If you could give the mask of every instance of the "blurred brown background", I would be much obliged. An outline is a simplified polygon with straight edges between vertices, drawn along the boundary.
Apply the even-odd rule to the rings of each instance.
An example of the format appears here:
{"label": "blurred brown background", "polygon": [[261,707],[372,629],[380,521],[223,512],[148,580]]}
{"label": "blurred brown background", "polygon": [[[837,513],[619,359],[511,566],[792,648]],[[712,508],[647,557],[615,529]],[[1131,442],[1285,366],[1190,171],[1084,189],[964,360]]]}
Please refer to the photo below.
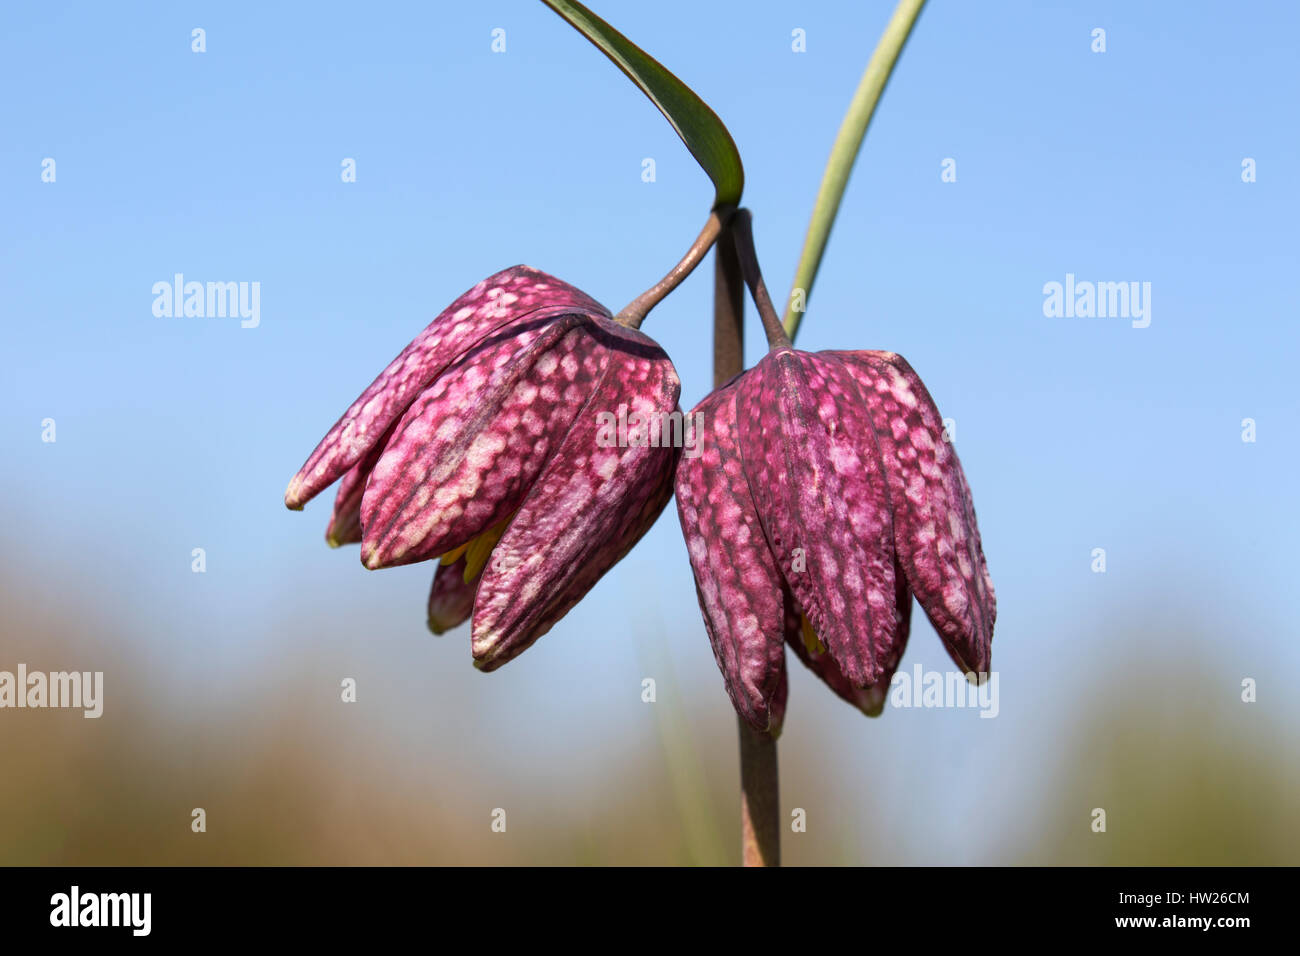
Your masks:
{"label": "blurred brown background", "polygon": [[[355,641],[325,624],[310,654],[269,654],[255,670],[210,684],[201,673],[180,681],[97,607],[21,579],[9,568],[2,577],[4,666],[52,670],[73,666],[106,670],[105,716],[89,721],[73,710],[0,712],[0,857],[4,864],[726,864],[738,862],[733,723],[719,686],[686,701],[660,644],[642,634],[641,670],[658,675],[658,703],[642,705],[635,673],[624,692],[640,725],[625,739],[607,740],[598,721],[588,726],[589,737],[551,737],[549,751],[520,760],[508,725],[493,721],[464,648],[416,634],[360,672],[357,704],[340,702],[335,663],[357,659]],[[898,789],[898,776],[937,780],[943,775],[915,745],[890,751],[887,742],[927,712],[889,710],[876,722],[859,717],[797,672],[782,753],[782,807],[807,810],[808,832],[785,836],[786,863],[1296,864],[1300,859],[1296,821],[1294,737],[1270,720],[1266,707],[1232,702],[1231,686],[1214,701],[1215,674],[1191,660],[1137,658],[1123,678],[1084,686],[1071,731],[1047,742],[981,745],[957,771],[970,785]],[[455,695],[433,699],[416,683],[401,686],[402,654],[454,662]],[[959,714],[973,733],[1035,723],[1004,678],[997,720]],[[394,732],[401,713],[437,729],[429,735]],[[1108,833],[1090,832],[1091,808],[1106,808]],[[193,807],[207,810],[207,833],[190,832]],[[490,831],[491,812],[507,810],[507,833]],[[583,694],[578,673],[566,693]]]}

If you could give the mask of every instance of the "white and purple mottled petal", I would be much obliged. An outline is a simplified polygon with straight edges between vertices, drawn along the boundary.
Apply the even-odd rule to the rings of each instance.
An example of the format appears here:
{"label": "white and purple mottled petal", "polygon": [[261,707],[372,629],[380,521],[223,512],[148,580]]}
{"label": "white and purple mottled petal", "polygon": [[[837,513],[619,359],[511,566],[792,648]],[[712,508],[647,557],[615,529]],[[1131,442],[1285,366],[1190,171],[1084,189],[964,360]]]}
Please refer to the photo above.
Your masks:
{"label": "white and purple mottled petal", "polygon": [[784,709],[785,670],[782,634],[784,585],[763,531],[743,468],[736,431],[736,385],[711,392],[691,413],[692,421],[701,416],[702,429],[696,440],[700,456],[679,461],[675,482],[678,511],[707,632],[726,689],[737,712],[754,730],[778,734]]}
{"label": "white and purple mottled petal", "polygon": [[596,319],[580,314],[564,314],[538,327],[520,331],[508,340],[480,346],[427,388],[397,424],[370,476],[362,501],[363,560],[370,569],[408,563],[444,554],[512,515],[565,437],[609,359],[607,350],[596,346]]}
{"label": "white and purple mottled petal", "polygon": [[681,449],[633,444],[610,447],[602,439],[601,412],[617,415],[620,405],[627,405],[627,418],[675,412],[680,383],[671,363],[657,343],[640,333],[601,319],[597,347],[608,353],[606,368],[560,446],[536,480],[488,560],[476,598],[472,628],[472,649],[476,667],[493,671],[518,655],[562,618],[647,531],[672,495],[672,472]]}
{"label": "white and purple mottled petal", "polygon": [[888,494],[870,424],[851,376],[839,361],[784,348],[772,351],[739,381],[737,397],[738,430],[745,471],[764,531],[784,580],[846,678],[857,688],[878,683],[898,641],[892,526]]}
{"label": "white and purple mottled petal", "polygon": [[465,622],[470,618],[479,580],[467,582],[463,579],[467,561],[462,557],[453,563],[437,567],[431,586],[427,610],[428,629],[435,635],[440,635]]}
{"label": "white and purple mottled petal", "polygon": [[882,661],[883,671],[879,680],[864,687],[854,686],[844,675],[830,653],[809,650],[803,636],[802,615],[792,594],[786,591],[785,638],[792,652],[835,693],[868,716],[875,717],[882,713],[889,693],[892,677],[897,669],[908,640],[913,597],[901,567],[895,567],[896,597],[896,640]]}
{"label": "white and purple mottled petal", "polygon": [[467,291],[438,316],[389,365],[354,402],[322,440],[288,485],[285,496],[286,506],[295,511],[357,464],[427,386],[470,349],[521,323],[537,318],[540,310],[577,311],[607,316],[609,311],[576,288],[529,266],[520,265],[497,273]]}
{"label": "white and purple mottled petal", "polygon": [[365,457],[345,474],[339,484],[330,521],[326,530],[326,540],[329,545],[336,548],[346,544],[359,543],[364,539],[361,514],[362,499],[369,476],[392,435],[394,428],[390,427],[383,437],[366,453]]}
{"label": "white and purple mottled petal", "polygon": [[897,553],[912,590],[956,663],[966,671],[988,671],[997,603],[983,552],[971,494],[954,448],[944,436],[943,419],[923,383],[904,358],[888,351],[833,352],[855,373],[872,419],[891,496]]}

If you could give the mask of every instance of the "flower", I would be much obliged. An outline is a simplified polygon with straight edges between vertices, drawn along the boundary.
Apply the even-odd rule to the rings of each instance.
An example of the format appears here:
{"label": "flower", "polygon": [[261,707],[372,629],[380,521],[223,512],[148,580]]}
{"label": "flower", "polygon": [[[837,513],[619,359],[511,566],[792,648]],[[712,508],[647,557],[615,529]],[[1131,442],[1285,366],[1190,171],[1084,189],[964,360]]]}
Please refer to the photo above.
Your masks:
{"label": "flower", "polygon": [[672,495],[672,475],[680,450],[647,440],[647,429],[631,430],[624,446],[599,440],[600,417],[623,405],[649,420],[677,411],[680,382],[666,353],[649,337],[614,321],[607,310],[574,287],[530,267],[516,265],[479,283],[442,312],[353,403],[313,452],[286,490],[285,505],[294,510],[342,477],[326,536],[331,545],[360,542],[362,562],[371,569],[442,558],[429,594],[429,628],[439,634],[473,616],[471,639],[475,665],[489,671],[510,660],[553,626],[647,531]]}
{"label": "flower", "polygon": [[955,662],[966,672],[987,672],[996,607],[967,483],[938,411],[919,377],[901,356],[881,351],[804,352],[779,346],[749,370],[705,398],[690,416],[703,412],[702,455],[680,462],[676,479],[678,507],[708,634],[729,694],[738,713],[756,730],[779,734],[786,699],[785,645],[837,693],[872,716],[878,714],[907,640],[912,595],[918,599]]}

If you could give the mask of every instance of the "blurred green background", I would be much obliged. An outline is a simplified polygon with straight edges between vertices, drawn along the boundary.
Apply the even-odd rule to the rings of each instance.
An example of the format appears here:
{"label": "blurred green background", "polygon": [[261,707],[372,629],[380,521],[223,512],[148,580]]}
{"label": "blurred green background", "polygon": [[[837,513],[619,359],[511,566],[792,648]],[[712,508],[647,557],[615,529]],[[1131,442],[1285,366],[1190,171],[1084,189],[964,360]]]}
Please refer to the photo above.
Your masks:
{"label": "blurred green background", "polygon": [[[661,645],[643,633],[639,668],[623,674],[623,710],[638,716],[615,740],[600,721],[576,720],[563,735],[538,735],[526,756],[518,750],[523,729],[496,719],[476,686],[492,679],[471,670],[466,648],[418,633],[366,654],[346,629],[318,614],[296,654],[263,662],[212,693],[157,679],[161,665],[133,643],[107,607],[57,593],[5,567],[3,647],[31,669],[58,669],[71,659],[106,671],[105,714],[89,721],[77,711],[10,711],[0,714],[0,864],[730,864],[739,860],[733,723],[720,689],[685,700]],[[1098,676],[1063,691],[1078,697],[1066,730],[1037,733],[1038,716],[1021,710],[1003,682],[999,718],[981,721],[974,711],[897,710],[871,721],[828,697],[801,669],[793,673],[792,716],[781,746],[782,811],[806,810],[808,831],[784,836],[786,864],[1294,864],[1300,861],[1294,731],[1271,718],[1268,704],[1243,705],[1213,664],[1175,651],[1210,635],[1134,617],[1122,636],[1135,652],[1107,679]],[[458,664],[436,693],[411,675],[410,660]],[[988,742],[960,755],[946,738],[975,732]],[[358,678],[358,702],[341,703],[338,674]],[[656,674],[657,703],[640,702],[640,674]],[[207,810],[207,833],[190,832],[192,808]],[[1107,809],[1107,833],[1091,832],[1092,808]],[[572,687],[554,686],[557,699],[582,694],[577,673]],[[506,833],[491,832],[491,814],[506,809]],[[399,712],[420,728],[397,726]],[[1056,696],[1040,686],[1033,698]]]}

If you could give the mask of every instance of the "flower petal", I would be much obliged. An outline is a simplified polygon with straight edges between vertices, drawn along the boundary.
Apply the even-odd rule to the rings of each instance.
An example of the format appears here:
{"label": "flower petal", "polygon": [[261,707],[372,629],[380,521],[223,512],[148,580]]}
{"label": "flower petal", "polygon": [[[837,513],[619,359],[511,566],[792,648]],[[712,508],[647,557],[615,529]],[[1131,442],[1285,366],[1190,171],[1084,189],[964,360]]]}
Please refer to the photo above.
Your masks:
{"label": "flower petal", "polygon": [[897,642],[893,537],[888,494],[871,425],[854,380],[840,362],[786,348],[771,352],[740,380],[737,402],[740,445],[746,474],[770,546],[787,585],[849,682],[858,688],[879,681]]}
{"label": "flower petal", "polygon": [[679,515],[696,584],[697,595],[714,656],[735,709],[751,727],[761,732],[779,730],[783,707],[773,707],[785,684],[784,652],[782,642],[784,611],[782,595],[784,584],[766,540],[744,472],[738,444],[735,385],[711,392],[691,413],[692,421],[700,414],[703,427],[695,439],[701,452],[697,458],[683,457],[677,468],[675,483]]}
{"label": "flower petal", "polygon": [[514,512],[563,439],[608,361],[608,350],[596,346],[596,323],[589,315],[568,314],[506,340],[476,349],[449,373],[440,377],[412,404],[395,429],[375,467],[363,497],[362,518],[365,531],[361,558],[369,568],[392,566],[438,556],[461,545]]}
{"label": "flower petal", "polygon": [[983,553],[971,495],[956,452],[944,435],[943,419],[923,383],[903,357],[887,351],[834,352],[856,373],[873,420],[893,504],[896,548],[911,587],[956,663],[966,671],[987,672],[997,603]]}
{"label": "flower petal", "polygon": [[331,518],[326,530],[326,541],[333,549],[346,544],[358,543],[362,540],[361,503],[366,481],[373,463],[363,462],[354,466],[344,476],[339,486]]}
{"label": "flower petal", "polygon": [[[608,366],[557,452],[550,459],[492,554],[481,581],[474,614],[472,644],[476,667],[489,672],[514,658],[561,619],[652,525],[672,494],[672,472],[680,451],[678,447],[607,447],[601,436],[600,413],[617,414],[620,404],[626,404],[629,423],[634,415],[650,416],[674,411],[681,385],[671,363],[657,343],[640,333],[601,319],[597,339],[609,355]],[[647,440],[646,432],[629,432],[629,439]]]}
{"label": "flower petal", "polygon": [[427,620],[430,631],[436,635],[440,635],[464,622],[470,618],[478,581],[466,583],[464,579],[465,562],[463,558],[453,563],[437,566],[430,591]]}
{"label": "flower petal", "polygon": [[869,716],[874,717],[881,715],[890,689],[892,677],[899,664],[908,639],[913,596],[901,567],[896,567],[896,625],[897,639],[889,654],[883,661],[883,674],[876,683],[863,687],[855,687],[845,676],[829,652],[815,655],[807,649],[801,633],[803,616],[792,594],[786,591],[785,641],[797,657],[839,696]]}
{"label": "flower petal", "polygon": [[359,543],[363,540],[361,508],[364,491],[371,472],[392,435],[393,430],[391,426],[381,439],[366,453],[365,457],[344,475],[337,492],[331,519],[326,531],[327,542],[333,549],[346,544]]}
{"label": "flower petal", "polygon": [[381,435],[404,413],[414,399],[438,376],[466,352],[502,329],[536,317],[539,310],[584,311],[607,316],[609,311],[576,288],[531,267],[520,265],[497,273],[468,290],[439,315],[389,365],[354,402],[323,439],[291,481],[285,495],[286,506],[296,510],[358,463]]}

